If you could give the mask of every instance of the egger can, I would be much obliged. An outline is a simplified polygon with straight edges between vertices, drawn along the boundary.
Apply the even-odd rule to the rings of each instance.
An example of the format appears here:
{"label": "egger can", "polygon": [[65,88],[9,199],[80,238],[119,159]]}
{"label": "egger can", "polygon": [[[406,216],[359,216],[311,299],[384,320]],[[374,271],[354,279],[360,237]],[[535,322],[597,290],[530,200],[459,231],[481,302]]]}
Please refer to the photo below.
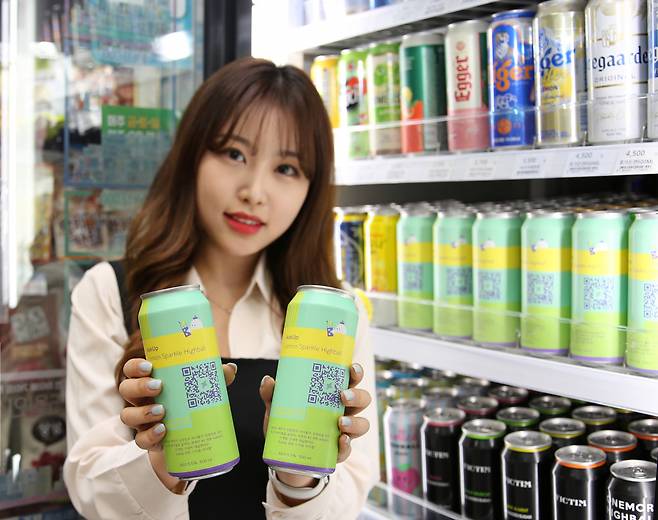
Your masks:
{"label": "egger can", "polygon": [[607,510],[606,520],[632,519],[634,517],[638,520],[651,520],[654,515],[654,506],[656,475],[656,463],[640,460],[626,460],[615,464],[610,468],[611,478],[608,483],[606,492]]}
{"label": "egger can", "polygon": [[573,445],[583,444],[586,439],[586,425],[580,420],[563,417],[555,417],[557,418],[547,419],[541,422],[539,426],[540,431],[551,436],[554,449],[557,449]]}
{"label": "egger can", "polygon": [[399,42],[387,42],[378,44],[374,43],[370,45],[366,62],[368,93],[367,99],[368,107],[368,120],[371,125],[388,124],[383,128],[376,128],[370,132],[370,153],[376,155],[401,153],[401,130],[399,124],[401,114],[400,99],[400,89]]}
{"label": "egger can", "polygon": [[367,51],[361,50],[344,49],[341,53],[338,65],[339,99],[340,108],[339,112],[341,128],[345,128],[348,134],[348,156],[353,159],[365,157],[369,154],[369,130],[350,130],[349,127],[367,125],[368,119],[367,97],[368,93],[366,77],[366,61]]}
{"label": "egger can", "polygon": [[496,419],[506,424],[507,430],[508,432],[512,432],[535,429],[540,419],[540,413],[534,409],[526,407],[510,407],[500,410],[496,415]]}
{"label": "egger can", "polygon": [[163,380],[162,391],[155,401],[164,406],[166,415],[163,421],[168,432],[162,442],[167,470],[170,474],[184,480],[202,479],[229,472],[239,461],[239,454],[211,309],[208,301],[196,284],[152,292],[142,295],[138,319],[146,357],[153,365],[153,377]]}
{"label": "egger can", "polygon": [[636,458],[637,440],[633,434],[615,430],[600,430],[590,434],[587,438],[589,445],[600,449],[606,453],[607,460],[609,465],[625,460]]}
{"label": "egger can", "polygon": [[318,477],[334,472],[338,451],[338,420],[345,410],[339,393],[347,388],[359,315],[354,298],[349,292],[329,287],[306,285],[300,287],[288,306],[285,320],[280,357],[277,368],[276,385],[272,401],[263,455],[264,463],[273,468]]}
{"label": "egger can", "polygon": [[644,419],[631,422],[628,428],[631,433],[637,437],[644,452],[644,458],[649,460],[651,452],[656,448],[658,448],[658,419]]}
{"label": "egger can", "polygon": [[594,432],[602,430],[608,430],[614,427],[617,415],[613,408],[604,406],[590,405],[577,408],[572,411],[572,417],[581,421],[586,424],[586,431],[588,435]]}
{"label": "egger can", "polygon": [[310,75],[311,79],[322,99],[331,122],[333,128],[338,128],[340,123],[339,114],[338,62],[339,58],[337,55],[328,55],[326,56],[319,56],[315,58],[311,67]]}

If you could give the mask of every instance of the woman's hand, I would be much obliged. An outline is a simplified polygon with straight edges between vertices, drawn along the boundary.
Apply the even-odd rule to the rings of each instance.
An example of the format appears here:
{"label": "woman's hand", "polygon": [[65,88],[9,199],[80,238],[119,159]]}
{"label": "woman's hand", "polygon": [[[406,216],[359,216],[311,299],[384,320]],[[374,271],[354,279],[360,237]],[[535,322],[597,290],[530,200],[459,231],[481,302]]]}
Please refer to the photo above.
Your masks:
{"label": "woman's hand", "polygon": [[[341,393],[341,400],[345,407],[344,415],[339,418],[338,425],[340,433],[338,440],[338,450],[337,463],[344,462],[349,456],[351,452],[351,440],[362,436],[370,429],[369,421],[362,417],[355,417],[360,413],[371,403],[372,399],[369,393],[365,390],[356,388],[363,378],[363,368],[358,364],[353,364],[350,368],[350,377],[348,389]],[[269,376],[265,376],[261,382],[260,394],[266,407],[263,428],[265,433],[267,432],[271,403],[275,385],[275,380]],[[277,477],[281,482],[294,487],[309,487],[315,485],[315,479],[301,475],[292,474],[277,470]],[[299,501],[284,500],[291,505],[298,505]]]}
{"label": "woman's hand", "polygon": [[[135,442],[141,448],[148,451],[152,466],[159,479],[169,490],[179,493],[183,490],[181,481],[167,472],[161,443],[166,434],[164,425],[162,421],[166,413],[163,406],[155,403],[155,399],[162,391],[162,380],[151,378],[152,364],[144,359],[140,358],[135,358],[127,361],[122,369],[126,378],[120,383],[119,392],[122,397],[129,405],[123,409],[120,416],[123,423],[136,431]],[[227,387],[232,383],[237,372],[237,366],[232,363],[222,365]]]}

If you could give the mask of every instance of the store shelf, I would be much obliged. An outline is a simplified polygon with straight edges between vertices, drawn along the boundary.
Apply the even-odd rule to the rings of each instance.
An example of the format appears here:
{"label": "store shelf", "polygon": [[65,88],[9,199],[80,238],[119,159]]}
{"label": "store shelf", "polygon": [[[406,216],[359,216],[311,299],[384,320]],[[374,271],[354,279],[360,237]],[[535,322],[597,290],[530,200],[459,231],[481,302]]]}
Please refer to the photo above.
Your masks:
{"label": "store shelf", "polygon": [[351,185],[410,183],[446,181],[476,181],[608,176],[615,175],[658,174],[658,143],[646,142],[636,144],[602,145],[564,148],[516,150],[505,151],[436,155],[400,156],[348,161],[337,164],[336,172],[336,185]]}
{"label": "store shelf", "polygon": [[368,501],[358,520],[383,520],[403,518],[423,518],[427,520],[459,520],[465,518],[460,515],[431,503],[423,499],[390,487],[385,483],[380,482],[374,487],[369,496]]}
{"label": "store shelf", "polygon": [[658,379],[635,374],[621,367],[597,367],[580,364],[566,358],[551,358],[528,355],[517,349],[488,348],[466,343],[458,343],[442,340],[428,333],[409,334],[402,331],[372,328],[372,340],[376,355],[405,362],[418,363],[428,367],[454,371],[468,376],[489,379],[497,382],[620,408],[630,409],[658,417]]}

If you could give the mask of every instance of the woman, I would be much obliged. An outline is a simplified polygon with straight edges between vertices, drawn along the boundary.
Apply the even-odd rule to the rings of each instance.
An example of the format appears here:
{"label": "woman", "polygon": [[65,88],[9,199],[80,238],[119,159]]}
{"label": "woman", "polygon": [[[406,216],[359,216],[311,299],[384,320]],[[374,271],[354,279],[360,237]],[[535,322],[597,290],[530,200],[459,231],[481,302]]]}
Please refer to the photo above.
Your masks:
{"label": "woman", "polygon": [[[361,304],[353,366],[350,372],[350,389],[340,396],[347,409],[340,421],[338,467],[328,482],[278,471],[270,477],[262,461],[263,429],[271,401],[285,309],[300,284],[339,286],[332,260],[333,146],[329,118],[313,85],[301,70],[249,58],[223,67],[198,89],[180,123],[175,143],[156,176],[144,204],[132,223],[126,249],[124,285],[120,271],[104,261],[88,271],[73,293],[68,352],[67,394],[69,455],[63,471],[73,504],[85,518],[216,518],[226,512],[246,518],[355,518],[379,474],[375,406],[368,406],[374,391],[373,355],[367,339],[367,318]],[[212,307],[214,321],[224,365],[241,460],[229,474],[188,484],[167,474],[160,444],[166,433],[162,419],[167,410],[152,403],[162,384],[151,377],[137,325],[140,293],[191,283],[200,283]]]}

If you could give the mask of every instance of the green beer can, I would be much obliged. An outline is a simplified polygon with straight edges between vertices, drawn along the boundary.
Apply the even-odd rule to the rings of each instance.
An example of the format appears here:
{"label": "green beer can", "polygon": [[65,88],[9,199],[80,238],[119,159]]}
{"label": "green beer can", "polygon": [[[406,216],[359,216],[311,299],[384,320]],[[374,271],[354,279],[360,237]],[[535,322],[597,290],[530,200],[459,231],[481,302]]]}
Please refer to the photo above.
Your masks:
{"label": "green beer can", "polygon": [[471,339],[473,323],[472,308],[473,300],[472,229],[476,214],[466,209],[457,208],[452,210],[439,211],[433,228],[434,290],[434,321],[433,331],[439,336],[456,339]]}
{"label": "green beer can", "polygon": [[367,125],[368,121],[366,66],[367,51],[362,49],[344,49],[341,54],[338,64],[339,98],[339,114],[340,128],[348,128],[348,154],[351,159],[366,157],[369,153],[369,135],[367,130],[349,130],[349,127]]}
{"label": "green beer can", "polygon": [[167,470],[172,475],[184,480],[202,479],[229,472],[239,461],[239,454],[210,304],[197,285],[188,285],[143,294],[138,319],[146,356],[153,366],[153,377],[162,380],[162,391],[155,401],[165,407],[164,423],[167,433],[163,441],[163,447]]}
{"label": "green beer can", "polygon": [[[433,324],[433,261],[432,230],[435,218],[435,214],[431,207],[425,204],[412,204],[403,207],[397,226],[398,284],[398,296],[401,298],[398,303],[398,325],[402,328],[418,330],[432,330]],[[405,298],[426,301],[422,302],[405,301]]]}
{"label": "green beer can", "polygon": [[491,346],[516,346],[519,329],[519,319],[518,314],[521,308],[521,276],[520,265],[521,259],[520,248],[522,219],[517,211],[494,210],[490,212],[478,212],[473,228],[473,252],[474,294],[473,298],[474,306],[473,339],[479,343]]}
{"label": "green beer can", "polygon": [[636,214],[635,221],[630,228],[629,237],[628,322],[627,366],[653,374],[658,374],[658,211],[653,212]]}
{"label": "green beer can", "polygon": [[629,218],[626,213],[618,211],[592,211],[578,214],[572,233],[572,320],[570,353],[573,358],[584,361],[619,365],[623,362],[626,344],[627,301],[628,237]]}
{"label": "green beer can", "polygon": [[574,218],[573,214],[556,211],[541,210],[527,213],[521,232],[521,258],[522,276],[521,291],[522,297],[521,348],[535,352],[557,355],[566,355],[569,349],[571,306],[571,235]]}
{"label": "green beer can", "polygon": [[335,471],[339,439],[338,419],[344,412],[340,392],[348,388],[350,366],[352,362],[358,319],[358,312],[354,297],[346,291],[329,287],[306,285],[300,287],[288,306],[285,320],[280,358],[277,369],[276,382],[265,441],[263,461],[272,468],[319,478]]}

